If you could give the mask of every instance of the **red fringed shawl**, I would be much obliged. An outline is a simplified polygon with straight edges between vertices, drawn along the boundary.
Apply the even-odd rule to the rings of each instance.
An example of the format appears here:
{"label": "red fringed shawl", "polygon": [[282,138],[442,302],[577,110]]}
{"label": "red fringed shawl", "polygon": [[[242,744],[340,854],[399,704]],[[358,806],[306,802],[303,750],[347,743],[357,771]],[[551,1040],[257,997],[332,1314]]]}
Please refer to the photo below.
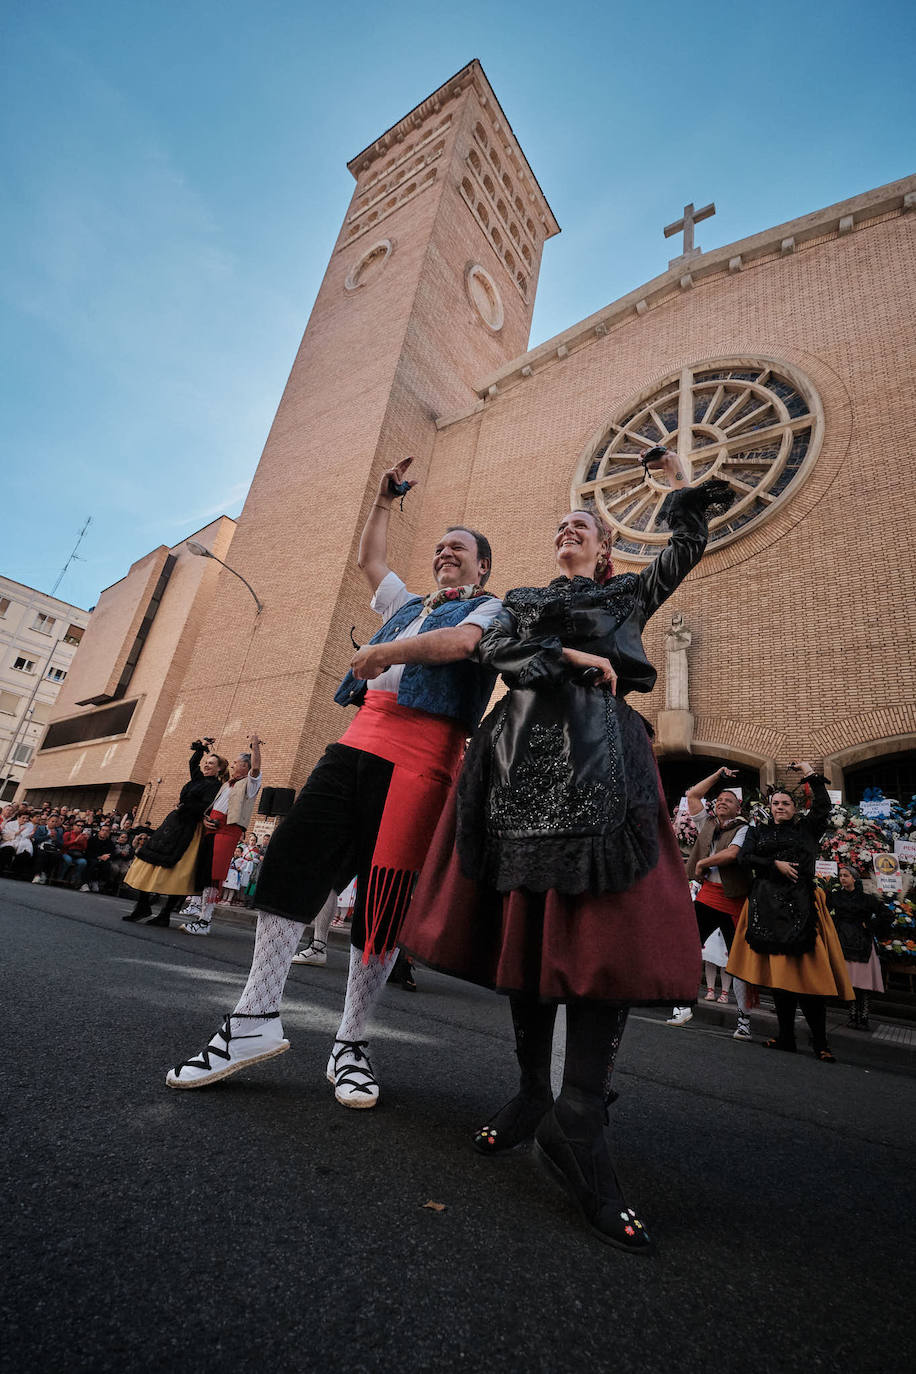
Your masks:
{"label": "red fringed shawl", "polygon": [[370,954],[383,955],[393,948],[415,884],[452,785],[457,775],[465,744],[465,727],[455,721],[399,705],[394,692],[368,691],[357,714],[339,742],[388,760],[394,767],[373,856],[366,899],[367,936],[362,961],[368,962]]}

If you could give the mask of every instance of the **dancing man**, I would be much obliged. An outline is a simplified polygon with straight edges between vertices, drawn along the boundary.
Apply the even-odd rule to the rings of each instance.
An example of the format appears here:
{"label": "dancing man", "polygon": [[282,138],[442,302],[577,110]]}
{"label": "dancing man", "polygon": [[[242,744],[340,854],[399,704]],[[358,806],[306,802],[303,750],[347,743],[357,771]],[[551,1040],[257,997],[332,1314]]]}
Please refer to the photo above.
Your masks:
{"label": "dancing man", "polygon": [[496,677],[471,659],[483,632],[502,606],[483,589],[491,570],[491,545],[477,530],[451,526],[436,545],[431,568],[437,589],[425,597],[411,594],[387,563],[388,525],[396,487],[408,490],[409,457],[384,473],[360,540],[358,563],[373,593],[371,606],[384,622],[369,644],[358,651],[334,699],[360,708],[338,742],[328,747],[272,840],[262,867],[255,898],[258,920],[251,972],[239,1002],[202,1052],[172,1069],[165,1081],[174,1088],[198,1088],[288,1049],[278,1014],[282,993],[305,924],[315,918],[331,892],[358,876],[345,1007],[327,1068],[337,1101],[348,1107],[372,1108],[380,1091],[368,1057],[367,1025],[397,956],[398,937],[414,884],[462,757],[465,739],[477,727]]}

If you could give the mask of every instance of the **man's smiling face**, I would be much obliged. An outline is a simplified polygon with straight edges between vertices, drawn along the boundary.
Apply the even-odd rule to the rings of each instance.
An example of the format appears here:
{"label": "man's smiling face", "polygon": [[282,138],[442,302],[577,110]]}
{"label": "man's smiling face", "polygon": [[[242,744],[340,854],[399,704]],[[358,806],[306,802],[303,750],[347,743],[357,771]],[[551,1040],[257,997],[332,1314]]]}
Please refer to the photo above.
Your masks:
{"label": "man's smiling face", "polygon": [[466,530],[457,529],[446,533],[436,546],[433,562],[433,572],[436,585],[441,589],[476,585],[487,572],[487,562],[479,558],[476,538]]}

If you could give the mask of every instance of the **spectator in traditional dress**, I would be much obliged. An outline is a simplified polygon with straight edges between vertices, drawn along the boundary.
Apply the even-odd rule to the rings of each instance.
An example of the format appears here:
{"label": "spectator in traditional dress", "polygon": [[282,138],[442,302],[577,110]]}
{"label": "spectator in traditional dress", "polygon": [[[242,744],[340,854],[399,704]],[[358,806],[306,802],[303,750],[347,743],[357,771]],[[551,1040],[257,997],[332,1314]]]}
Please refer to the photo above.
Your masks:
{"label": "spectator in traditional dress", "polygon": [[850,865],[840,864],[838,874],[840,889],[832,894],[828,902],[843,952],[854,998],[849,1007],[849,1027],[869,1031],[870,994],[885,992],[883,978],[874,938],[884,938],[891,930],[892,918],[889,909],[879,897],[864,892],[860,874]]}
{"label": "spectator in traditional dress", "polygon": [[[732,980],[726,969],[728,954],[731,948],[736,924],[750,886],[749,875],[737,863],[748,828],[737,793],[726,787],[719,791],[714,803],[714,816],[708,816],[704,799],[714,787],[737,775],[735,771],[723,766],[687,790],[688,814],[697,826],[697,837],[687,862],[687,878],[702,883],[693,903],[700,937],[704,944],[704,958],[708,1001],[715,1000],[716,968],[722,968],[722,991],[718,1001],[726,1005]],[[750,1040],[750,1000],[745,983],[736,979],[734,984],[739,1017],[733,1039]],[[682,1025],[692,1019],[691,1005],[674,1007],[668,1025]],[[706,949],[717,937],[719,946],[715,963],[707,956],[715,951]]]}

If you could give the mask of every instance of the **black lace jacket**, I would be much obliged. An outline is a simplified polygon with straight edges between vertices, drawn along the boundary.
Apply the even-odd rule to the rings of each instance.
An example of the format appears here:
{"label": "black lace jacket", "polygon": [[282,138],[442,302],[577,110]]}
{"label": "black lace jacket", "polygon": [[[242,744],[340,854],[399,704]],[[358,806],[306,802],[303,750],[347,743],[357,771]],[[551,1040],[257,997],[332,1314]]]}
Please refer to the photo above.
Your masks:
{"label": "black lace jacket", "polygon": [[193,747],[189,763],[190,780],[181,789],[178,807],[168,814],[157,830],[151,833],[139,855],[145,862],[167,868],[174,867],[191,843],[198,823],[210,808],[221,786],[220,778],[204,776],[199,767],[205,751],[202,745]]}
{"label": "black lace jacket", "polygon": [[[459,787],[458,849],[464,871],[505,891],[519,887],[570,892],[625,890],[654,866],[658,859],[656,770],[645,723],[625,702],[627,692],[652,690],[657,674],[647,659],[641,641],[642,627],[700,560],[708,538],[706,508],[720,497],[720,483],[670,492],[661,513],[672,531],[671,541],[642,573],[620,575],[601,587],[589,578],[557,578],[546,587],[522,587],[507,593],[502,611],[483,636],[477,650],[481,662],[501,674],[511,691],[491,712],[470,744]],[[618,675],[617,693],[583,685],[561,653],[566,646],[609,658]]]}

